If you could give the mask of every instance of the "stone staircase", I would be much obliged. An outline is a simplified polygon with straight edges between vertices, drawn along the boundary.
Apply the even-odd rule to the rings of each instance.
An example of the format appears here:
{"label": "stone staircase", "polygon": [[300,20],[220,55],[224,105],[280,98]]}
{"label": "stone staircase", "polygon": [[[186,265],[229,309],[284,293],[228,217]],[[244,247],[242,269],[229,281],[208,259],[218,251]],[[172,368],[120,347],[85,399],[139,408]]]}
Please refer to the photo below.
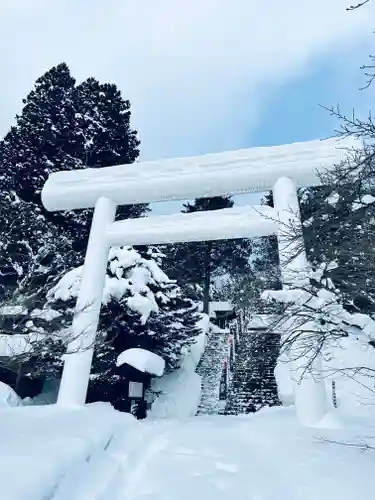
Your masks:
{"label": "stone staircase", "polygon": [[221,408],[219,398],[220,384],[224,362],[227,355],[228,347],[227,345],[229,330],[223,330],[212,325],[208,334],[207,342],[205,350],[196,370],[197,374],[201,376],[202,385],[201,390],[201,400],[196,415],[206,415],[219,414]]}
{"label": "stone staircase", "polygon": [[234,415],[254,412],[265,406],[274,406],[280,404],[278,397],[276,381],[274,375],[274,371],[279,351],[279,345],[280,339],[279,335],[270,333],[260,330],[245,330],[241,331],[237,339],[236,354],[236,358],[232,380],[230,386],[224,414]]}

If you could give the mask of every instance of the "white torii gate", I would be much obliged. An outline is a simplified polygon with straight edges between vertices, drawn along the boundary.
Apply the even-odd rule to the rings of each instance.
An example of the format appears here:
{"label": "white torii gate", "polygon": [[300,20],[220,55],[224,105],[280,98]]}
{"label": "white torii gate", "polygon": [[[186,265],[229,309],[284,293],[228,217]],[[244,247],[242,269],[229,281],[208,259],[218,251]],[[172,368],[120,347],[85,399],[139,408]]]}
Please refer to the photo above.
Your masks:
{"label": "white torii gate", "polygon": [[[79,405],[85,403],[104,284],[109,250],[110,246],[158,244],[178,242],[253,237],[277,234],[283,279],[286,284],[290,272],[304,271],[309,267],[304,251],[290,262],[289,256],[293,253],[285,234],[285,226],[291,223],[295,226],[300,224],[299,207],[296,188],[320,185],[319,173],[330,169],[344,158],[348,148],[354,146],[351,140],[328,139],[275,147],[265,147],[186,158],[147,162],[102,168],[59,172],[51,174],[42,191],[42,198],[45,208],[51,211],[78,209],[95,207],[83,270],[81,286],[72,327],[72,339],[66,358],[57,402],[62,405]],[[117,206],[121,205],[236,194],[248,192],[260,192],[273,190],[274,208],[264,206],[233,208],[214,211],[114,221]],[[310,402],[317,419],[323,417],[326,410],[324,404],[325,394],[323,385],[311,380],[306,381]],[[303,405],[305,382],[301,383],[295,393],[297,409],[299,397]],[[296,245],[303,248],[303,240]]]}

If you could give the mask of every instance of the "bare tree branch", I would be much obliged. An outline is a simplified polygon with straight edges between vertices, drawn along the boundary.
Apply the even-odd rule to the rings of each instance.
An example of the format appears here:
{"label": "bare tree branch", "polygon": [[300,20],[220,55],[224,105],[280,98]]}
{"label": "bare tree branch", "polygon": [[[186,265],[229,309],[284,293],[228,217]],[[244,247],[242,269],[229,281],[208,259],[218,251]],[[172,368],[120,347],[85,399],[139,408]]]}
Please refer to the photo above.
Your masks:
{"label": "bare tree branch", "polygon": [[357,9],[361,7],[370,2],[370,0],[363,0],[363,1],[357,4],[349,6],[346,10],[348,11],[352,11]]}

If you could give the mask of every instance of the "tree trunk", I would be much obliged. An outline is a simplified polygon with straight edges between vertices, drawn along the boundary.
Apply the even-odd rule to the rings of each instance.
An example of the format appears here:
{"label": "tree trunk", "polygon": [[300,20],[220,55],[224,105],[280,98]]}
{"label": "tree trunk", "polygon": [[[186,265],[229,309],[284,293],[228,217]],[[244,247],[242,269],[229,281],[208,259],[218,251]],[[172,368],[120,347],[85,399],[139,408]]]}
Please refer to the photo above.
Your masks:
{"label": "tree trunk", "polygon": [[204,259],[204,281],[203,304],[203,313],[209,314],[210,289],[211,273],[211,252],[212,244],[213,243],[209,242],[206,247]]}
{"label": "tree trunk", "polygon": [[17,374],[15,384],[15,391],[19,396],[19,389],[21,381],[23,374],[23,365],[21,362],[19,365],[18,363]]}

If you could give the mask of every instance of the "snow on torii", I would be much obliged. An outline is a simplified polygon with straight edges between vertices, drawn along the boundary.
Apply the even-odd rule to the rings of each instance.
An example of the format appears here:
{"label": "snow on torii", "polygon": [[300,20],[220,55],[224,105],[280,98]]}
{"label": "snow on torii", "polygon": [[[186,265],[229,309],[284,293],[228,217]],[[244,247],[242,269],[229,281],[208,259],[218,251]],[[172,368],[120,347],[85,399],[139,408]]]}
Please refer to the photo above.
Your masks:
{"label": "snow on torii", "polygon": [[[278,234],[280,261],[282,265],[284,283],[290,271],[306,270],[308,263],[303,253],[289,263],[289,255],[292,250],[278,227],[292,220],[293,224],[300,224],[299,208],[296,188],[321,184],[318,174],[330,169],[344,158],[348,149],[353,147],[353,140],[330,139],[273,147],[265,147],[193,157],[100,168],[51,173],[42,191],[42,199],[46,208],[51,211],[95,207],[83,272],[81,288],[72,325],[73,341],[69,347],[70,354],[65,357],[65,363],[58,399],[59,404],[84,404],[86,395],[100,309],[109,249],[113,245],[154,244],[171,242],[250,237]],[[246,192],[260,191],[273,190],[274,207],[247,207],[227,209],[197,214],[181,214],[161,217],[145,218],[114,222],[116,206],[176,199],[230,195]],[[311,396],[317,400],[316,419],[322,418],[326,409],[321,406],[323,388],[317,384],[311,391],[311,379],[308,385]],[[303,388],[295,392],[297,398]]]}
{"label": "snow on torii", "polygon": [[321,184],[317,173],[330,168],[342,160],[344,153],[343,149],[354,146],[352,140],[327,139],[272,147],[261,147],[192,157],[143,162],[132,164],[101,168],[91,168],[53,173],[46,182],[42,194],[43,205],[51,211],[94,207],[99,197],[105,196],[118,205],[122,205],[172,200],[237,194],[247,192],[263,192],[272,189],[279,177],[291,177],[298,188]]}

